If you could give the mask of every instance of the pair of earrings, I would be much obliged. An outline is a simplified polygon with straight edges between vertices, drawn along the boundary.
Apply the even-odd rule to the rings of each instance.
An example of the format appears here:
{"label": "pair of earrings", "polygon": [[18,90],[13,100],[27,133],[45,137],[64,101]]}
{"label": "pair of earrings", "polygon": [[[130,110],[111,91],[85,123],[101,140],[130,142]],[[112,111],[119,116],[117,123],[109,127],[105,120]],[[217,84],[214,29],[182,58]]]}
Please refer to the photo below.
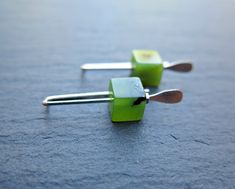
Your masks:
{"label": "pair of earrings", "polygon": [[143,86],[159,86],[162,76],[163,70],[168,69],[180,72],[188,72],[192,70],[192,63],[189,61],[180,61],[171,63],[162,60],[158,52],[150,50],[133,50],[132,55],[131,62],[115,63],[89,64],[85,64],[80,67],[84,71],[89,70],[132,69],[131,77],[123,78],[114,78],[109,81],[109,91],[72,94],[49,96],[43,101],[43,105],[47,106],[52,105],[77,104],[84,103],[109,102],[110,106],[111,120],[114,122],[133,121],[137,121],[141,120],[144,114],[145,106],[150,100],[166,103],[177,103],[182,100],[183,94],[180,90],[176,89],[165,90],[154,94],[149,94],[149,90],[144,88]]}

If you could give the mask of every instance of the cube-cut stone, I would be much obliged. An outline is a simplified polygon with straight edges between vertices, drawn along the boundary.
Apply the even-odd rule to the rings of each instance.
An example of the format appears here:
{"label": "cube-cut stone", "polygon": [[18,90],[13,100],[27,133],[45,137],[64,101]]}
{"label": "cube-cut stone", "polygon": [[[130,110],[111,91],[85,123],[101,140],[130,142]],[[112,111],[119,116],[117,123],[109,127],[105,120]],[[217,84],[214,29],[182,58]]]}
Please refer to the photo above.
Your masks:
{"label": "cube-cut stone", "polygon": [[110,80],[109,86],[110,96],[113,100],[110,102],[110,106],[111,118],[113,122],[132,121],[136,121],[141,120],[144,114],[145,107],[146,103],[146,95],[140,79],[136,77],[130,77],[128,78],[114,78]]}
{"label": "cube-cut stone", "polygon": [[131,74],[131,76],[135,77],[135,76],[140,78],[144,86],[159,86],[161,80],[163,69],[163,62],[158,52],[157,51],[149,50],[133,50],[132,53],[132,57],[131,61],[133,66],[133,70]]}

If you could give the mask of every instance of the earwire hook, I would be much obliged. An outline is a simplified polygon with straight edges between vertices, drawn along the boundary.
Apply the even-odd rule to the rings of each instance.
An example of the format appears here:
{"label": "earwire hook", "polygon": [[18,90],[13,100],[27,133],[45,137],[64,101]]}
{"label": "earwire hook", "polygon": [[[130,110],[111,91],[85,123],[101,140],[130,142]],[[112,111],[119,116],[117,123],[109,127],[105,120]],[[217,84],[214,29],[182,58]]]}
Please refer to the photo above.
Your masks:
{"label": "earwire hook", "polygon": [[58,105],[75,104],[88,103],[92,103],[97,102],[95,103],[109,102],[113,100],[113,99],[109,97],[110,93],[109,91],[105,91],[101,92],[93,92],[85,93],[69,94],[61,95],[49,96],[45,98],[42,104],[45,106],[52,105]]}
{"label": "earwire hook", "polygon": [[[105,91],[101,92],[93,92],[85,93],[69,94],[61,95],[49,96],[44,99],[42,104],[45,106],[54,105],[78,104],[87,103],[98,103],[109,102],[113,100],[115,100],[114,99],[110,97],[110,92],[108,91]],[[183,94],[180,90],[176,89],[165,90],[158,93],[153,94],[149,95],[149,89],[144,89],[145,93],[145,98],[147,102],[150,100],[156,101],[164,103],[177,103],[181,101],[182,100]]]}

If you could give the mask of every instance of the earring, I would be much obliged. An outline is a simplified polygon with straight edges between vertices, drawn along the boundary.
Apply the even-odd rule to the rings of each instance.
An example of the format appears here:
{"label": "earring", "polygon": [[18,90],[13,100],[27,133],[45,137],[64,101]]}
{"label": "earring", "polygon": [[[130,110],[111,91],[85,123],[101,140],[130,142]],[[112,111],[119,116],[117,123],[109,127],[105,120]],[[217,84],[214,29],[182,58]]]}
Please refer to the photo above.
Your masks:
{"label": "earring", "polygon": [[72,94],[52,96],[46,97],[42,104],[46,106],[55,105],[73,104],[88,103],[94,103],[109,102],[111,117],[112,122],[136,121],[141,120],[144,114],[145,106],[149,101],[156,101],[166,103],[177,103],[181,101],[183,96],[181,91],[177,89],[166,90],[155,94],[149,94],[149,89],[144,89],[140,79],[137,77],[131,77],[127,78],[114,78],[110,80],[109,85],[109,91]]}
{"label": "earring", "polygon": [[192,65],[191,61],[187,60],[176,61],[174,62],[163,61],[157,51],[149,50],[134,50],[133,49],[132,54],[131,62],[111,63],[95,63],[83,64],[80,69],[84,71],[89,70],[123,70],[127,69],[131,70],[131,76],[134,77],[139,77],[141,80],[143,85],[146,86],[159,86],[162,76],[163,70],[166,69],[181,72],[188,72],[192,70]]}

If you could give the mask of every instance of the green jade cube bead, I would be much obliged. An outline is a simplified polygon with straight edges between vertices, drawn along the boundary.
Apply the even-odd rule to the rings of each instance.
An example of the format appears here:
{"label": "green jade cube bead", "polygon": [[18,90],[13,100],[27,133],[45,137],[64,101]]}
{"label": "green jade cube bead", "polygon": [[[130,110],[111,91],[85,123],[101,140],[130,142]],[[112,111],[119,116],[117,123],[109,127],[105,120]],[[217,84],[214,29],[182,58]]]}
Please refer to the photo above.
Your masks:
{"label": "green jade cube bead", "polygon": [[110,96],[113,100],[110,103],[111,118],[113,122],[136,121],[137,121],[141,120],[144,114],[145,107],[146,103],[146,99],[145,97],[146,95],[142,84],[139,78],[135,77],[131,77],[127,78],[114,78],[110,80],[109,86]]}
{"label": "green jade cube bead", "polygon": [[132,52],[132,56],[131,60],[133,68],[133,70],[131,74],[132,77],[139,77],[141,80],[143,85],[146,86],[159,86],[161,81],[163,70],[163,62],[158,52],[157,51],[149,50],[133,50]]}

